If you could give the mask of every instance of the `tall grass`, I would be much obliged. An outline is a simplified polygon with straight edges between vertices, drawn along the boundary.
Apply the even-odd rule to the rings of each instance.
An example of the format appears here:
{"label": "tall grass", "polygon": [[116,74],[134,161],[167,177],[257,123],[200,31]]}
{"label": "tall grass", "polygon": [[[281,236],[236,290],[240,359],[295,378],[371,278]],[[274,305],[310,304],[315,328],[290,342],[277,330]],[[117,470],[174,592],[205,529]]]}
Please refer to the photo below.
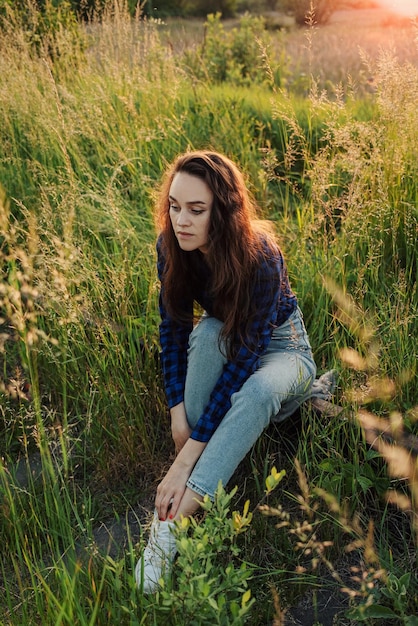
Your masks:
{"label": "tall grass", "polygon": [[[363,99],[336,88],[331,99],[311,79],[306,100],[270,80],[258,89],[191,78],[189,62],[162,43],[160,23],[130,19],[123,3],[114,3],[102,17],[74,35],[58,29],[53,46],[35,46],[18,22],[10,21],[0,42],[0,180],[3,190],[0,204],[2,281],[0,293],[1,321],[1,397],[0,532],[1,611],[4,624],[182,624],[181,610],[163,594],[149,600],[133,587],[133,566],[146,532],[144,511],[151,509],[154,488],[173,455],[158,360],[158,285],[156,280],[152,204],[161,173],[176,154],[189,148],[211,147],[226,153],[240,163],[265,216],[274,219],[288,262],[293,284],[299,296],[320,371],[336,367],[342,373],[337,398],[345,410],[340,418],[319,416],[303,408],[301,424],[269,429],[232,479],[240,485],[237,498],[250,496],[255,513],[236,557],[253,563],[252,607],[244,584],[241,600],[228,580],[228,569],[216,567],[219,588],[225,589],[236,624],[279,620],[284,606],[292,605],[303,590],[320,586],[327,569],[355,604],[384,606],[406,621],[417,609],[412,511],[416,511],[416,474],[390,476],[381,456],[368,445],[355,415],[360,406],[389,422],[389,415],[402,414],[402,429],[416,431],[417,241],[417,115],[418,75],[415,67],[382,53],[373,69],[375,91]],[[96,540],[99,523],[125,519],[128,526],[118,554],[113,556]],[[346,584],[339,572],[348,565],[340,556],[346,546],[362,558],[364,579],[375,581],[370,588]],[[257,513],[256,503],[266,499],[264,485],[273,465],[287,470],[279,505],[269,491],[266,517]],[[395,603],[394,583],[409,571],[412,575],[403,607]],[[216,525],[210,517],[200,534],[215,548]],[[390,501],[403,505],[399,511],[386,503],[385,492],[391,484],[402,491]],[[229,503],[219,513],[227,526],[246,516],[229,518]],[[142,530],[133,536],[128,521],[133,512]],[[193,610],[184,586],[175,594]],[[198,583],[196,593],[219,596]],[[258,71],[269,71],[265,55]],[[393,436],[396,445],[403,447],[405,439]],[[272,523],[279,514],[281,530]]]}

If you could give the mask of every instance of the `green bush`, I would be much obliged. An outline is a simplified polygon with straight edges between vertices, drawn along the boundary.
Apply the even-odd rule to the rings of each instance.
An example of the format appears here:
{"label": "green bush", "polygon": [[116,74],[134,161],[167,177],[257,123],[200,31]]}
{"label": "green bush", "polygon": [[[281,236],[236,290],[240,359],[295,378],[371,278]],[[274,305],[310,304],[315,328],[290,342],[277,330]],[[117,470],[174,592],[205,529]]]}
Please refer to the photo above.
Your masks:
{"label": "green bush", "polygon": [[273,58],[270,47],[270,40],[265,28],[264,18],[246,14],[240,18],[239,26],[227,31],[221,20],[221,13],[209,14],[205,25],[205,33],[204,40],[197,50],[186,51],[184,61],[188,69],[196,79],[215,83],[228,82],[236,85],[249,86],[256,84],[273,85],[280,86],[280,76],[278,65]]}
{"label": "green bush", "polygon": [[237,537],[249,528],[252,516],[249,512],[249,501],[245,505],[242,514],[237,511],[231,512],[230,505],[237,491],[236,487],[227,494],[219,483],[213,503],[207,496],[201,505],[206,514],[199,523],[193,518],[184,518],[177,528],[177,545],[179,553],[174,567],[174,581],[164,587],[157,597],[161,618],[165,614],[164,624],[195,624],[211,626],[239,626],[245,623],[249,617],[251,607],[254,603],[248,583],[254,572],[251,565],[242,560],[240,543]]}

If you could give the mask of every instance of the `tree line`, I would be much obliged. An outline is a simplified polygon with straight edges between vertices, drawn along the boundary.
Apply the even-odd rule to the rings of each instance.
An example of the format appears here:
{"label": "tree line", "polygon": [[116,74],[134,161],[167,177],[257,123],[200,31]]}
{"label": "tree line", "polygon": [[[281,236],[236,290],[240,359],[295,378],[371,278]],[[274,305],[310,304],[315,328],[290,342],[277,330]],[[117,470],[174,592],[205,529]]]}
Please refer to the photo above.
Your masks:
{"label": "tree line", "polygon": [[[309,13],[313,14],[315,23],[324,23],[336,8],[342,4],[344,0],[119,0],[132,15],[139,13],[148,17],[164,18],[170,16],[190,17],[195,16],[204,17],[209,14],[221,13],[223,18],[231,17],[246,11],[257,14],[275,11],[285,12],[294,15],[297,23],[303,23]],[[99,16],[109,4],[113,4],[115,0],[0,0],[0,16],[6,16],[8,10],[25,12],[29,8],[38,10],[42,13],[56,13],[65,14],[71,12],[79,19],[86,20]]]}

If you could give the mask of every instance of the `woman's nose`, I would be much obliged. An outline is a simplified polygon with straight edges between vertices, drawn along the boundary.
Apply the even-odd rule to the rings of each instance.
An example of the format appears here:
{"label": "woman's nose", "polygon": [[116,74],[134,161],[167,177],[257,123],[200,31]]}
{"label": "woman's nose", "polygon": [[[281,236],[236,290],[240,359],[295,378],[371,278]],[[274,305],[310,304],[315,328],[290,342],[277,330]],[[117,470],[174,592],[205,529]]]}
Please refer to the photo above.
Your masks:
{"label": "woman's nose", "polygon": [[190,223],[190,217],[188,211],[185,209],[181,209],[179,213],[178,212],[177,221],[178,225],[186,225]]}

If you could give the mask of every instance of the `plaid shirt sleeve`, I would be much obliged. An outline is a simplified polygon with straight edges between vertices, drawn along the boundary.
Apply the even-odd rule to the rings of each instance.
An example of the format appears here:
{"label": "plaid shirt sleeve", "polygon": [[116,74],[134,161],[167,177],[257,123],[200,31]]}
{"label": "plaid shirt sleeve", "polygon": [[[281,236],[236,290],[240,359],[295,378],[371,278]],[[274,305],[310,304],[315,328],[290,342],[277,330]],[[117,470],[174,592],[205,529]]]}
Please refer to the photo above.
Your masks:
{"label": "plaid shirt sleeve", "polygon": [[[163,304],[163,289],[161,289],[159,299],[159,307],[161,319],[159,328],[161,352],[161,359],[164,382],[167,400],[170,409],[184,400],[184,391],[187,367],[187,352],[189,335],[192,329],[192,322],[187,326],[175,323],[167,312]],[[160,243],[157,243],[158,261],[157,268],[160,281],[164,270],[165,261],[161,252]],[[193,302],[187,303],[187,308],[192,314],[193,308]]]}
{"label": "plaid shirt sleeve", "polygon": [[[280,303],[281,311],[287,318],[296,305],[296,298],[291,292],[287,292],[284,298],[283,287],[289,283],[284,279],[285,273],[282,256],[278,255],[273,259],[263,261],[254,282],[253,297],[257,303],[257,310],[259,314],[252,324],[249,334],[249,346],[241,344],[235,361],[228,361],[212,392],[208,403],[204,411],[191,435],[192,439],[203,442],[208,442],[231,405],[231,396],[240,389],[249,376],[257,369],[260,358],[265,352],[271,339],[272,332],[278,321],[278,303]],[[251,346],[251,340],[254,336],[259,341]]]}

